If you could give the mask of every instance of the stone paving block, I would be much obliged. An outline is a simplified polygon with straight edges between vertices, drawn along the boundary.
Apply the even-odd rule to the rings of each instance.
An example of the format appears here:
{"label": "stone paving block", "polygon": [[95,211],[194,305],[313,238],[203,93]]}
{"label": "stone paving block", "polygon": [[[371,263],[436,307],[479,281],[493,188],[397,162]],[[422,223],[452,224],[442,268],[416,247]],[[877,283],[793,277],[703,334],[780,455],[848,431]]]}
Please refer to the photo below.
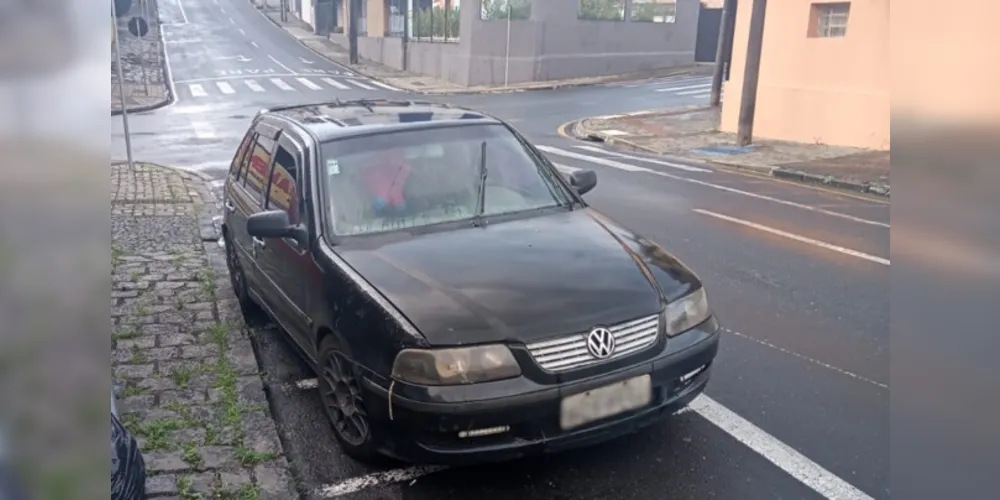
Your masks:
{"label": "stone paving block", "polygon": [[290,477],[251,345],[244,331],[244,321],[229,291],[223,251],[214,241],[203,241],[198,222],[219,208],[203,179],[193,174],[148,164],[137,164],[134,170],[121,165],[112,166],[112,320],[112,365],[123,422],[140,444],[147,463],[149,496],[157,498],[297,498],[293,483],[280,478]]}

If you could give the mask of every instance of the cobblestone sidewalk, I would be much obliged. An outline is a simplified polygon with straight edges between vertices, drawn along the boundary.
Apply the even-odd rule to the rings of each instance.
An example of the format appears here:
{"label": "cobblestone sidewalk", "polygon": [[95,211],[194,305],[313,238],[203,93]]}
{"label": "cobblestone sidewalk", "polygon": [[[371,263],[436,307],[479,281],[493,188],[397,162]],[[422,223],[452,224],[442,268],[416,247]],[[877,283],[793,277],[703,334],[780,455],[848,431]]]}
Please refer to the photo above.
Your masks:
{"label": "cobblestone sidewalk", "polygon": [[889,196],[890,153],[886,151],[871,151],[847,147],[766,140],[756,140],[749,147],[737,147],[735,134],[717,131],[718,109],[699,107],[667,110],[654,110],[628,114],[588,118],[577,122],[566,129],[570,134],[583,139],[597,139],[610,144],[645,152],[756,170],[778,177],[822,184],[879,195]]}
{"label": "cobblestone sidewalk", "polygon": [[[121,45],[120,49],[124,85],[119,84],[113,45],[111,55],[111,110],[113,115],[122,112],[121,96],[124,92],[126,109],[133,111],[150,110],[169,103],[171,99],[169,84],[169,70],[167,66],[158,12],[157,0],[146,0],[146,9],[144,13],[139,0],[133,0],[133,4],[128,13],[117,20],[117,38]],[[128,32],[128,20],[133,17],[144,17],[150,28],[147,34],[140,39]]]}
{"label": "cobblestone sidewalk", "polygon": [[147,492],[148,496],[187,499],[289,500],[298,497],[268,404],[248,332],[228,281],[224,255],[210,217],[219,210],[202,178],[170,168],[138,163],[133,173],[124,163],[111,166],[112,216],[112,354],[113,374],[124,424],[140,443],[148,470]]}

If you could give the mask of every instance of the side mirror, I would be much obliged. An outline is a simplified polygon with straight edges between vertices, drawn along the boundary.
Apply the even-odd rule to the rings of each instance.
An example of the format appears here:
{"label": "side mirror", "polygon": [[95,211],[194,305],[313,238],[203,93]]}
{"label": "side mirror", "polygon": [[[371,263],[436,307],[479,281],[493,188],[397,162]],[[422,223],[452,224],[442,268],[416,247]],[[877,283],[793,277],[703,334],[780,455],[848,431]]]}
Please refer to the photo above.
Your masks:
{"label": "side mirror", "polygon": [[590,191],[596,187],[597,181],[596,171],[590,170],[579,170],[574,172],[570,176],[570,183],[576,190],[578,194],[582,195]]}
{"label": "side mirror", "polygon": [[252,236],[260,238],[290,238],[296,240],[301,246],[306,243],[305,230],[300,226],[291,224],[287,213],[282,210],[271,210],[254,214],[248,217],[247,222],[247,232]]}

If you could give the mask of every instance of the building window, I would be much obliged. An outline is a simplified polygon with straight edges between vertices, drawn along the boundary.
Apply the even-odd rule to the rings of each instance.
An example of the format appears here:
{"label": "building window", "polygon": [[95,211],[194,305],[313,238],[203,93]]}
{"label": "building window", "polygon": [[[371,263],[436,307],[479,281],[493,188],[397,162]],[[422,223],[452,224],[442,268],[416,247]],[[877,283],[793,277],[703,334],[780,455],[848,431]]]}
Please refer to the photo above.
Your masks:
{"label": "building window", "polygon": [[411,39],[421,42],[440,42],[455,43],[459,42],[460,24],[460,0],[412,0],[409,23],[411,23],[410,32]]}
{"label": "building window", "polygon": [[838,3],[816,3],[812,4],[810,20],[810,37],[845,37],[846,33],[850,8],[850,2],[842,2]]}
{"label": "building window", "polygon": [[579,0],[578,19],[587,20],[624,21],[625,0]]}
{"label": "building window", "polygon": [[676,16],[676,0],[633,0],[630,15],[630,21],[637,22],[674,23]]}
{"label": "building window", "polygon": [[481,20],[487,21],[500,20],[526,20],[531,18],[531,0],[482,0],[481,9]]}

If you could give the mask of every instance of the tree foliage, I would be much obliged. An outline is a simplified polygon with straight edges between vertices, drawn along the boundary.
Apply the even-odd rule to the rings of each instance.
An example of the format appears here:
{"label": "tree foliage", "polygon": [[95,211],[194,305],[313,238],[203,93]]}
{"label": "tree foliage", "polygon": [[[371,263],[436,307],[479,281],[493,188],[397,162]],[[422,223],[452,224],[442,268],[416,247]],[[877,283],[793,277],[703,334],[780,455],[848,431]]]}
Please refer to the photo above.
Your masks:
{"label": "tree foliage", "polygon": [[624,16],[625,0],[580,0],[578,18],[588,20],[624,20]]}
{"label": "tree foliage", "polygon": [[482,0],[482,4],[481,19],[486,21],[497,20],[506,20],[508,17],[508,8],[510,11],[510,19],[515,20],[523,20],[530,19],[531,15],[531,0]]}

